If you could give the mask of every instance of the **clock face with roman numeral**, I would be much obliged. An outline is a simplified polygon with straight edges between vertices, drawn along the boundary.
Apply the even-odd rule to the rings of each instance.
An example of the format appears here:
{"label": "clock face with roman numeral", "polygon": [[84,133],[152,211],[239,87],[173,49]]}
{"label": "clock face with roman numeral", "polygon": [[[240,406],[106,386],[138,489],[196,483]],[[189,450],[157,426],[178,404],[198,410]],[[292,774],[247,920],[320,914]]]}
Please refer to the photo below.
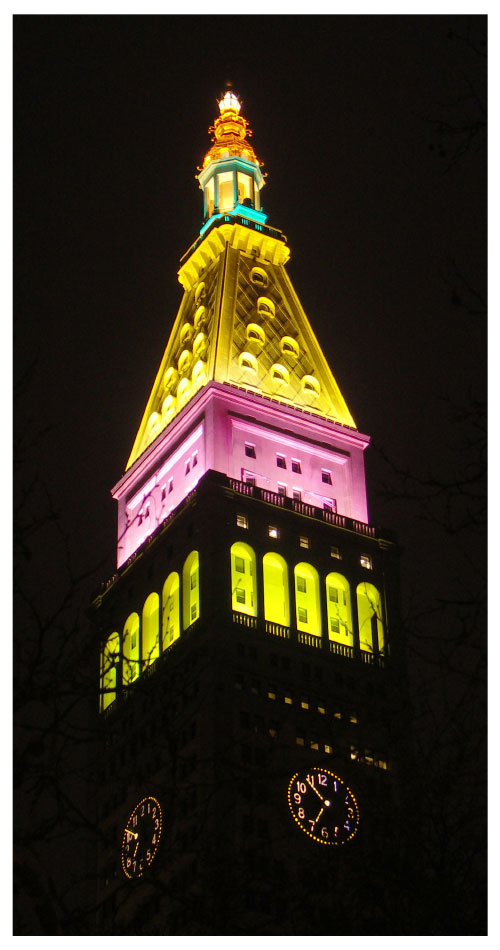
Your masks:
{"label": "clock face with roman numeral", "polygon": [[332,846],[345,844],[353,838],[357,831],[359,823],[359,809],[354,795],[341,778],[329,770],[317,767],[313,767],[295,774],[290,781],[288,789],[288,801],[293,817],[302,831],[319,844]]}
{"label": "clock face with roman numeral", "polygon": [[156,798],[149,796],[142,799],[133,810],[127,822],[122,839],[122,865],[124,873],[128,878],[140,878],[152,863],[156,855],[162,832],[162,814],[160,805]]}

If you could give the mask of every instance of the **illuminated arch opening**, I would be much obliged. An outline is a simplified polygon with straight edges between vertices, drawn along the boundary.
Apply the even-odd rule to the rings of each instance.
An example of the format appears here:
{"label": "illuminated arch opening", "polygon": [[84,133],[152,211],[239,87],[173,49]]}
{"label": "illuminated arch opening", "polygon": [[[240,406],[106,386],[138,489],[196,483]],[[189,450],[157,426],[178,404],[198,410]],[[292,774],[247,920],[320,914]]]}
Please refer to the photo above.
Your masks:
{"label": "illuminated arch opening", "polygon": [[162,417],[165,422],[169,423],[176,413],[176,397],[171,394],[164,399],[162,406]]}
{"label": "illuminated arch opening", "polygon": [[163,384],[164,388],[167,393],[173,392],[177,385],[178,381],[178,373],[176,367],[170,366],[166,371],[163,378]]}
{"label": "illuminated arch opening", "polygon": [[359,632],[360,649],[370,653],[383,653],[385,648],[384,627],[382,617],[382,608],[380,594],[375,586],[367,582],[361,582],[357,588],[357,597]]}
{"label": "illuminated arch opening", "polygon": [[206,383],[207,379],[207,363],[200,359],[194,364],[191,376],[191,380],[194,388],[197,389],[202,387]]}
{"label": "illuminated arch opening", "polygon": [[271,378],[273,382],[277,384],[288,385],[289,383],[290,375],[288,369],[281,364],[276,363],[271,366],[270,373]]}
{"label": "illuminated arch opening", "polygon": [[179,574],[176,572],[171,572],[167,578],[163,587],[162,596],[162,650],[168,649],[180,635],[180,624],[179,591],[180,586],[179,579]]}
{"label": "illuminated arch opening", "polygon": [[177,389],[177,404],[179,409],[183,407],[189,399],[191,386],[189,379],[182,378]]}
{"label": "illuminated arch opening", "polygon": [[181,345],[186,345],[190,342],[193,335],[193,326],[187,321],[183,326],[181,330],[180,337],[180,341]]}
{"label": "illuminated arch opening", "polygon": [[252,267],[250,274],[250,279],[256,286],[261,287],[268,287],[268,277],[266,272],[263,268],[259,267]]}
{"label": "illuminated arch opening", "polygon": [[154,592],[149,595],[144,604],[142,615],[142,667],[145,668],[153,663],[159,655],[159,598],[158,593]]}
{"label": "illuminated arch opening", "polygon": [[231,547],[231,577],[232,609],[253,616],[257,616],[256,557],[254,550],[247,544],[243,542],[236,542]]}
{"label": "illuminated arch opening", "polygon": [[123,637],[123,681],[124,685],[128,685],[136,680],[139,675],[139,615],[135,612],[128,617],[124,626]]}
{"label": "illuminated arch opening", "polygon": [[117,679],[118,666],[120,661],[120,638],[118,632],[113,632],[108,638],[101,652],[101,683],[100,710],[103,711],[115,701],[117,693],[117,688],[118,684]]}
{"label": "illuminated arch opening", "polygon": [[275,306],[272,300],[266,297],[262,296],[257,299],[257,311],[259,316],[266,318],[274,318],[275,314]]}
{"label": "illuminated arch opening", "polygon": [[286,561],[282,556],[274,552],[269,552],[264,555],[263,561],[264,604],[265,620],[289,627],[290,623],[288,568]]}
{"label": "illuminated arch opening", "polygon": [[147,427],[147,431],[150,438],[154,438],[161,430],[162,426],[162,421],[161,417],[159,413],[155,411],[150,416],[148,420]]}
{"label": "illuminated arch opening", "polygon": [[320,383],[313,375],[305,375],[301,381],[301,389],[304,396],[305,397],[311,400],[319,398],[320,394]]}
{"label": "illuminated arch opening", "polygon": [[197,286],[195,292],[195,305],[202,303],[205,298],[206,294],[206,288],[205,284],[202,280]]}
{"label": "illuminated arch opening", "polygon": [[186,376],[189,372],[191,366],[192,360],[192,354],[189,350],[185,349],[181,352],[178,361],[178,368],[180,376]]}
{"label": "illuminated arch opening", "polygon": [[353,646],[353,636],[351,602],[349,584],[345,577],[337,573],[330,573],[326,578],[326,588],[328,623],[329,639],[348,646]]}
{"label": "illuminated arch opening", "polygon": [[320,601],[319,578],[318,573],[312,565],[302,562],[294,567],[295,582],[296,620],[298,630],[317,636],[321,636],[321,624]]}
{"label": "illuminated arch opening", "polygon": [[248,341],[256,344],[260,346],[264,346],[266,341],[265,333],[263,329],[260,325],[253,323],[248,323],[246,330],[246,337]]}
{"label": "illuminated arch opening", "polygon": [[299,346],[295,339],[289,336],[284,336],[280,342],[280,349],[282,354],[287,357],[293,360],[299,359],[300,351]]}
{"label": "illuminated arch opening", "polygon": [[194,324],[196,329],[198,329],[206,323],[206,307],[202,305],[197,308],[195,313],[194,320]]}
{"label": "illuminated arch opening", "polygon": [[209,343],[207,335],[204,332],[200,331],[196,336],[193,343],[193,354],[195,358],[200,359],[205,359],[208,349],[208,345]]}
{"label": "illuminated arch opening", "polygon": [[199,618],[200,613],[199,580],[199,556],[198,551],[193,551],[188,556],[184,564],[183,571],[183,629],[186,629]]}
{"label": "illuminated arch opening", "polygon": [[256,374],[258,370],[258,362],[255,356],[245,351],[239,354],[238,358],[238,362],[241,369],[251,372]]}

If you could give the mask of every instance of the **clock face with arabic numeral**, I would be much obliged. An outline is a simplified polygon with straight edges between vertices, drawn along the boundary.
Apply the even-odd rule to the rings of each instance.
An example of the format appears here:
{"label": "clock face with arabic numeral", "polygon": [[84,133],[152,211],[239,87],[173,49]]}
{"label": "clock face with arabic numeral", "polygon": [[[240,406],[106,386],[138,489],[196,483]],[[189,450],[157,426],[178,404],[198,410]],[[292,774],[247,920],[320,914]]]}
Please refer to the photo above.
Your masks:
{"label": "clock face with arabic numeral", "polygon": [[149,796],[142,799],[136,806],[129,817],[123,834],[121,855],[124,874],[129,878],[140,878],[152,863],[156,855],[162,832],[162,814],[160,805],[156,798]]}
{"label": "clock face with arabic numeral", "polygon": [[319,844],[332,846],[345,844],[353,838],[357,831],[359,823],[359,809],[354,795],[341,778],[329,770],[317,767],[313,767],[295,774],[290,781],[288,789],[288,803],[294,819],[302,831]]}

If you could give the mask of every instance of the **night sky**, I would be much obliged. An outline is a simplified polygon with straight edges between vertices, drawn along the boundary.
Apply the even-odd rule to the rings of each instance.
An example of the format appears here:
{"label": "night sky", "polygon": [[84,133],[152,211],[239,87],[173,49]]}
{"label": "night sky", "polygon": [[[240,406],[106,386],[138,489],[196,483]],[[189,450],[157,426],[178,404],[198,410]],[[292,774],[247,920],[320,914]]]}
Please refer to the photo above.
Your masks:
{"label": "night sky", "polygon": [[[75,562],[105,577],[113,571],[116,511],[109,492],[123,472],[182,296],[176,275],[180,258],[196,237],[202,222],[202,197],[194,176],[210,143],[207,131],[217,112],[216,98],[230,79],[243,100],[243,112],[254,131],[252,143],[269,176],[262,196],[269,224],[285,231],[291,248],[290,275],[360,431],[368,434],[399,466],[424,477],[430,471],[450,478],[464,460],[459,427],[449,427],[452,414],[484,393],[484,291],[485,272],[484,19],[458,16],[19,16],[15,18],[15,378],[24,377],[15,410],[20,429],[26,423],[34,436],[23,457],[37,466],[68,533]],[[371,520],[397,531],[404,549],[403,572],[426,571],[426,533],[404,505],[387,504],[377,491],[387,475],[375,448],[367,453]],[[473,126],[470,144],[460,132],[442,140],[435,127],[438,120],[458,129]]]}
{"label": "night sky", "polygon": [[56,16],[15,16],[14,28],[15,296],[14,339],[15,425],[23,446],[15,481],[22,487],[36,476],[52,501],[65,542],[32,549],[32,597],[42,599],[65,584],[67,562],[90,577],[75,595],[77,609],[86,607],[91,591],[115,570],[116,510],[109,491],[122,475],[182,297],[177,275],[179,260],[197,236],[202,223],[202,198],[195,175],[211,142],[207,131],[217,114],[217,99],[229,79],[244,102],[242,111],[254,133],[251,141],[269,177],[261,198],[270,224],[284,231],[291,248],[289,274],[359,430],[374,439],[366,454],[370,520],[396,532],[401,543],[404,611],[451,596],[467,584],[483,554],[483,535],[476,530],[465,555],[456,533],[436,526],[433,506],[385,497],[381,489],[398,484],[381,451],[398,467],[424,479],[431,473],[446,485],[474,464],[468,443],[471,427],[451,422],[457,413],[485,397],[485,18],[459,16],[198,16]]}

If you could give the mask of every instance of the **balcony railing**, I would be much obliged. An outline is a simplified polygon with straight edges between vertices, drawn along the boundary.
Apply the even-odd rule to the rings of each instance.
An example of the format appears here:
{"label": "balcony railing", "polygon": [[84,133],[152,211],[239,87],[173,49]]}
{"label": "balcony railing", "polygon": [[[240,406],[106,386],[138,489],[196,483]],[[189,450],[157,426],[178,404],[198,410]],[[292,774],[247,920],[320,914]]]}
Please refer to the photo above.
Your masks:
{"label": "balcony railing", "polygon": [[376,529],[374,525],[370,525],[332,511],[328,509],[322,509],[305,502],[300,501],[234,478],[229,478],[230,488],[241,494],[253,497],[283,509],[287,509],[306,516],[367,536],[376,537]]}

